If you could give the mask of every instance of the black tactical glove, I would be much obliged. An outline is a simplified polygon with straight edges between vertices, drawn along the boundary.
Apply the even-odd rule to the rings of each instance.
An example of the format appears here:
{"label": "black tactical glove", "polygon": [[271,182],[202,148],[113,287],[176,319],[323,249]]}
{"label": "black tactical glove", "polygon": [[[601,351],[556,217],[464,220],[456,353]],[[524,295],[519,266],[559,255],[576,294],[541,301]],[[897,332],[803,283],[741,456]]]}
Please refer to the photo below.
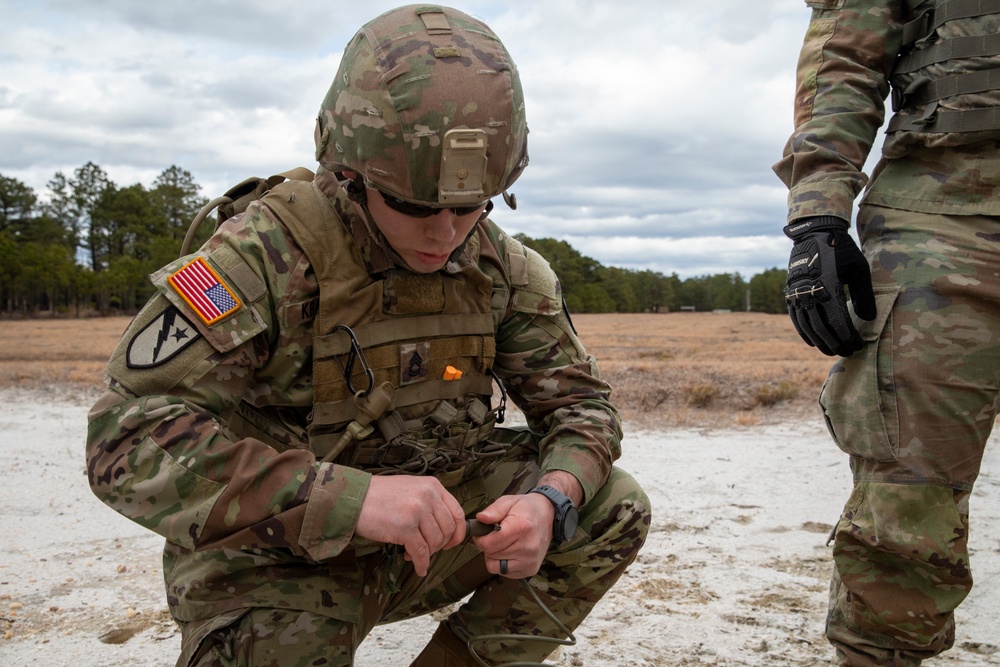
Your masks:
{"label": "black tactical glove", "polygon": [[862,347],[863,342],[848,313],[844,285],[848,286],[856,315],[863,320],[872,320],[877,316],[869,266],[860,250],[848,233],[849,225],[847,221],[835,216],[815,216],[799,219],[784,228],[784,232],[794,242],[789,261],[785,294],[789,314],[796,329],[805,342],[828,355],[849,356]]}

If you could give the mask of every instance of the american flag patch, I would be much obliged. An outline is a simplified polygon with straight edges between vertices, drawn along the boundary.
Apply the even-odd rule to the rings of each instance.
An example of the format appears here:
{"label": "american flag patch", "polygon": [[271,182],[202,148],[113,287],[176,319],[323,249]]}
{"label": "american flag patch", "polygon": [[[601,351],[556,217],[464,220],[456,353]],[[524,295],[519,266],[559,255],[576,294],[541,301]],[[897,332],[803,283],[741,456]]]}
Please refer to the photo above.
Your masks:
{"label": "american flag patch", "polygon": [[198,257],[170,276],[167,281],[183,299],[193,309],[206,325],[211,325],[223,319],[240,308],[241,304],[239,299],[202,257]]}

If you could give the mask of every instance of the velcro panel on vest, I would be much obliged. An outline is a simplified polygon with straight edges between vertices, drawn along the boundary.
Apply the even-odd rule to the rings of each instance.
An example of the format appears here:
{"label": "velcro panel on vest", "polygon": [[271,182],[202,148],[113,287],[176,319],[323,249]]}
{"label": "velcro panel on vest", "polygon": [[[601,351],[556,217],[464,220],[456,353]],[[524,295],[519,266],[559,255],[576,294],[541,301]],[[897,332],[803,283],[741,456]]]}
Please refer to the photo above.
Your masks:
{"label": "velcro panel on vest", "polygon": [[[444,317],[436,315],[394,319],[376,322],[356,328],[354,332],[361,347],[365,350],[390,343],[421,340],[450,336],[473,335],[493,336],[492,314],[488,313],[472,313],[470,314],[454,314]],[[350,338],[343,332],[336,332],[331,334],[315,337],[313,344],[313,355],[320,358],[346,354],[351,348]]]}
{"label": "velcro panel on vest", "polygon": [[[492,358],[495,354],[495,342],[486,340],[482,337],[469,336],[438,339],[425,342],[427,350],[424,361],[437,361],[467,357],[475,359]],[[388,345],[364,351],[369,367],[373,370],[398,369],[401,365],[400,349],[407,346]],[[478,368],[482,373],[486,368]]]}
{"label": "velcro panel on vest", "polygon": [[560,312],[562,308],[562,296],[559,281],[546,260],[537,252],[525,246],[527,283],[522,286],[515,286],[511,305],[513,310],[531,314],[554,315]]}
{"label": "velcro panel on vest", "polygon": [[383,312],[388,315],[411,315],[441,313],[445,306],[445,295],[441,273],[416,274],[405,271],[390,271],[384,285]]}
{"label": "velcro panel on vest", "polygon": [[529,279],[527,258],[524,252],[524,248],[522,245],[520,253],[508,252],[508,265],[511,284],[514,286],[523,286],[528,284]]}
{"label": "velcro panel on vest", "polygon": [[527,285],[529,280],[528,271],[528,266],[526,254],[526,247],[519,241],[512,237],[507,237],[507,243],[506,258],[507,262],[508,280],[513,287]]}

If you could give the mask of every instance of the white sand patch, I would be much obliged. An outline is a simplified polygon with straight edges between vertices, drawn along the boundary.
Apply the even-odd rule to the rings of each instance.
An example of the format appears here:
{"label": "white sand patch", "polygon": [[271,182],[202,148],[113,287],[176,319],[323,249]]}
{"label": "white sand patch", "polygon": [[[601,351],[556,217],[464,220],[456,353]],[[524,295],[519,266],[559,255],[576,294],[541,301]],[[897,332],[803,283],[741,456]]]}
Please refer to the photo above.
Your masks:
{"label": "white sand patch", "polygon": [[[818,417],[810,424],[753,427],[741,430],[629,431],[621,466],[639,478],[655,504],[651,535],[638,560],[578,631],[578,646],[565,648],[551,663],[564,666],[811,665],[834,664],[822,633],[830,558],[824,543],[851,486],[846,457],[831,443]],[[161,539],[105,508],[88,490],[84,458],[85,417],[92,398],[0,389],[0,666],[173,666],[180,642],[163,600],[159,560]],[[972,501],[973,530],[970,543],[977,586],[958,612],[959,630],[955,649],[926,665],[973,667],[1000,665],[1000,456],[1000,447],[993,441]],[[434,619],[422,618],[377,629],[359,649],[359,666],[408,665],[433,631]]]}

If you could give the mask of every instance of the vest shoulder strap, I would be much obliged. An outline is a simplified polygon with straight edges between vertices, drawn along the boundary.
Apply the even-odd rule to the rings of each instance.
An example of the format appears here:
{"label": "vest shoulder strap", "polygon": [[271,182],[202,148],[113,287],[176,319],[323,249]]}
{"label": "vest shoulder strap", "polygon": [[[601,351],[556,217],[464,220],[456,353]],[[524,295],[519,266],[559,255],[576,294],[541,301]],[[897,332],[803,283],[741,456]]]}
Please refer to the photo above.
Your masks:
{"label": "vest shoulder strap", "polygon": [[295,181],[312,181],[314,177],[313,172],[303,167],[297,167],[266,178],[250,177],[233,186],[223,195],[212,200],[201,209],[189,226],[181,247],[180,256],[189,254],[201,225],[213,211],[217,212],[216,227],[229,218],[246,210],[250,203],[261,198],[270,190],[287,179]]}
{"label": "vest shoulder strap", "polygon": [[306,255],[320,284],[331,278],[335,253],[331,251],[343,240],[340,232],[347,233],[330,199],[312,182],[290,180],[273,186],[260,200],[279,218]]}

